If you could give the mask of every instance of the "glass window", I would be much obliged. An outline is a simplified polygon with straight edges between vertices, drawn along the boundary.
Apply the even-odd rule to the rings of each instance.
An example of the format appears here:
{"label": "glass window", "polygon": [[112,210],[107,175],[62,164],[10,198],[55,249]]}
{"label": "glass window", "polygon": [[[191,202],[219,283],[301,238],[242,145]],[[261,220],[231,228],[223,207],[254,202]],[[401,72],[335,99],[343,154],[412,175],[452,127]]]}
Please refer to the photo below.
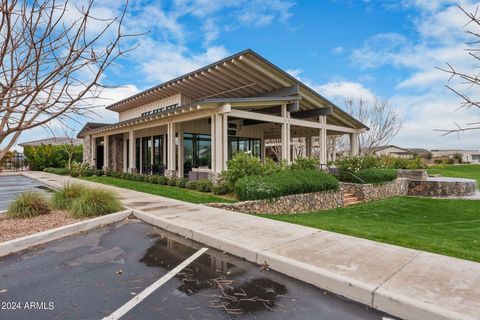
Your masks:
{"label": "glass window", "polygon": [[141,140],[140,138],[136,138],[136,162],[136,170],[138,173],[141,166],[140,164],[141,162]]}
{"label": "glass window", "polygon": [[164,137],[165,136],[162,135],[158,136],[154,136],[153,147],[153,157],[154,165],[156,166],[163,165],[163,151]]}
{"label": "glass window", "polygon": [[205,167],[211,168],[211,135],[205,135],[184,133],[184,167],[186,173],[192,168]]}
{"label": "glass window", "polygon": [[150,171],[151,160],[152,150],[152,141],[151,137],[143,137],[142,140],[142,173],[149,173]]}
{"label": "glass window", "polygon": [[250,152],[252,155],[261,158],[261,139],[253,138],[245,138],[239,137],[229,136],[228,156],[230,160],[237,152]]}

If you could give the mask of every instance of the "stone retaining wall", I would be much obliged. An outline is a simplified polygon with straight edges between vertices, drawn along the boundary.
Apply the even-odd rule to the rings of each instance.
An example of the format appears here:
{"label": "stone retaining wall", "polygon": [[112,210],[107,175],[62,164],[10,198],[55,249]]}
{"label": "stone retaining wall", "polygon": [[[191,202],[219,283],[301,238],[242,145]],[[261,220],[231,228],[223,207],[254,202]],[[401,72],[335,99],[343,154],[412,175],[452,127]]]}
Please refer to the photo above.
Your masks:
{"label": "stone retaining wall", "polygon": [[318,211],[336,208],[343,207],[343,194],[340,190],[335,192],[320,192],[300,194],[285,196],[270,200],[265,200],[247,201],[230,204],[226,203],[212,203],[208,205],[213,207],[246,213],[253,213],[274,214],[289,213],[293,214],[305,212]]}
{"label": "stone retaining wall", "polygon": [[407,195],[408,191],[408,179],[402,178],[397,178],[396,180],[389,182],[378,184],[367,184],[345,183],[346,182],[340,183],[341,187],[344,192],[353,194],[361,200],[366,201],[366,202],[388,198],[396,196]]}
{"label": "stone retaining wall", "polygon": [[441,180],[441,177],[437,180],[431,178],[426,181],[422,181],[410,180],[408,190],[408,195],[416,196],[431,197],[450,197],[471,196],[475,194],[477,190],[477,184],[475,180],[465,179],[457,179],[449,181],[447,180]]}

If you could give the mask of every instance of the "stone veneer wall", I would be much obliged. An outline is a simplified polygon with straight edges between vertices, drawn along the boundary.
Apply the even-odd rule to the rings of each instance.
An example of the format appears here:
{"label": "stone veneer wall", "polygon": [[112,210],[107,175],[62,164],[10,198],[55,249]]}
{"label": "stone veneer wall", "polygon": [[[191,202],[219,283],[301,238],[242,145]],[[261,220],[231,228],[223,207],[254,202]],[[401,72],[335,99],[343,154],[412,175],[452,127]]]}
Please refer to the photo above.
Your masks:
{"label": "stone veneer wall", "polygon": [[109,159],[108,168],[113,171],[123,171],[123,149],[124,143],[123,134],[117,134],[115,135],[109,136]]}
{"label": "stone veneer wall", "polygon": [[475,180],[467,179],[457,179],[458,181],[433,180],[421,181],[413,180],[409,182],[408,195],[428,197],[449,197],[470,196],[475,194],[477,190],[477,183]]}
{"label": "stone veneer wall", "polygon": [[92,153],[91,146],[91,137],[88,135],[83,137],[83,162],[92,165],[91,162],[92,156],[91,158]]}
{"label": "stone veneer wall", "polygon": [[403,195],[407,195],[408,191],[408,186],[409,182],[408,179],[402,178],[397,178],[396,180],[389,182],[378,184],[367,184],[345,183],[346,182],[340,183],[341,187],[344,192],[353,194],[360,199],[367,202],[397,196]]}
{"label": "stone veneer wall", "polygon": [[212,203],[208,205],[213,207],[235,211],[246,213],[254,213],[273,214],[290,213],[292,214],[305,212],[326,210],[329,209],[343,207],[343,194],[340,190],[335,192],[320,192],[300,194],[285,196],[270,200],[265,200],[247,201],[230,204],[226,203]]}

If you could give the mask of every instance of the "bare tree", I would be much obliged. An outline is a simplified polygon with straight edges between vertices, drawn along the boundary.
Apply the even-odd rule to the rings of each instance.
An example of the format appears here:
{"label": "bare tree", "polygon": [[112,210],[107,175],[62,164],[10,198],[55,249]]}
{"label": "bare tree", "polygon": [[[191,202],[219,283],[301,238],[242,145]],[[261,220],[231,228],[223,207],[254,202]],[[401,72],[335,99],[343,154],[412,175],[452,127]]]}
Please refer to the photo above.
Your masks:
{"label": "bare tree", "polygon": [[79,149],[79,139],[76,138],[75,129],[71,128],[70,127],[65,125],[66,126],[62,126],[61,130],[61,134],[58,135],[59,137],[64,138],[64,142],[60,146],[65,152],[68,156],[67,168],[71,171],[72,167],[73,158],[75,154]]}
{"label": "bare tree", "polygon": [[[373,153],[376,147],[387,144],[395,137],[403,125],[404,123],[403,117],[399,110],[387,100],[376,98],[372,101],[368,101],[360,98],[356,99],[347,99],[346,104],[347,112],[370,128],[368,131],[360,135],[359,143],[361,154],[368,155]],[[348,143],[339,142],[339,145],[348,145]]]}
{"label": "bare tree", "polygon": [[[477,6],[475,11],[469,12],[461,6],[458,7],[466,17],[467,21],[464,27],[466,34],[470,36],[472,40],[466,44],[470,45],[465,51],[470,56],[473,61],[473,67],[471,70],[463,71],[458,70],[457,68],[448,63],[446,68],[437,68],[448,73],[450,77],[449,81],[456,79],[460,80],[460,83],[468,90],[477,89],[478,91],[480,84],[480,72],[478,70],[480,66],[480,17]],[[462,102],[459,108],[464,108],[469,109],[473,107],[477,109],[480,108],[480,104],[479,97],[473,97],[463,90],[455,88],[451,85],[446,85],[447,88],[461,98]],[[455,128],[451,129],[435,129],[435,131],[443,132],[443,135],[447,135],[453,133],[459,134],[461,132],[480,129],[480,122],[474,122],[461,125],[454,122]]]}
{"label": "bare tree", "polygon": [[[116,18],[97,18],[92,15],[94,0],[85,0],[85,6],[79,7],[67,0],[60,2],[53,0],[0,0],[0,10],[2,14],[0,26],[0,144],[7,144],[0,151],[0,160],[17,141],[23,131],[47,124],[54,119],[63,119],[87,115],[95,107],[91,104],[99,95],[104,87],[99,80],[105,71],[116,59],[132,49],[121,49],[120,44],[121,40],[134,35],[127,35],[122,33],[122,23],[126,12],[127,2]],[[95,28],[90,27],[95,23]]]}

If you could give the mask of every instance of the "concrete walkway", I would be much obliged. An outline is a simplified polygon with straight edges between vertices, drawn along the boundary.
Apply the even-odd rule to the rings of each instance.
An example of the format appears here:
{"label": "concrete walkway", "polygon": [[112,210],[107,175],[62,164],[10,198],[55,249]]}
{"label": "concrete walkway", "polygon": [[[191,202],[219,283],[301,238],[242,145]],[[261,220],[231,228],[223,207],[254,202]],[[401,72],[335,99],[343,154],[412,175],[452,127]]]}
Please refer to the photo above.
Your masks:
{"label": "concrete walkway", "polygon": [[401,318],[425,320],[434,319],[480,319],[480,264],[464,260],[386,244],[258,217],[184,202],[166,198],[66,177],[39,172],[24,174],[53,187],[58,187],[67,182],[75,182],[116,191],[125,205],[133,209],[138,218],[161,228],[260,264],[267,263],[270,268]]}

